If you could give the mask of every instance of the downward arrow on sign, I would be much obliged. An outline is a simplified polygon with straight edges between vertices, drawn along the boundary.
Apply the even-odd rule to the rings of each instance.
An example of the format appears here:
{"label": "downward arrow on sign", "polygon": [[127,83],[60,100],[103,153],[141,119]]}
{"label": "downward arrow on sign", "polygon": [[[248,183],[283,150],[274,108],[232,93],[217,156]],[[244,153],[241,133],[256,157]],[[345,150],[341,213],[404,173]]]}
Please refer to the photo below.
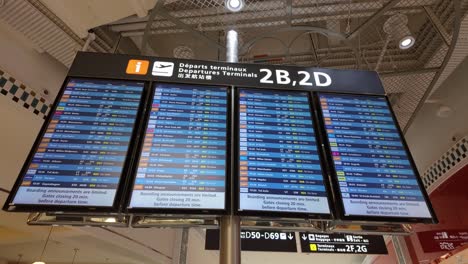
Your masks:
{"label": "downward arrow on sign", "polygon": [[302,238],[303,240],[307,240],[307,236],[304,234],[303,233]]}
{"label": "downward arrow on sign", "polygon": [[293,237],[290,233],[288,237],[291,241],[293,238]]}

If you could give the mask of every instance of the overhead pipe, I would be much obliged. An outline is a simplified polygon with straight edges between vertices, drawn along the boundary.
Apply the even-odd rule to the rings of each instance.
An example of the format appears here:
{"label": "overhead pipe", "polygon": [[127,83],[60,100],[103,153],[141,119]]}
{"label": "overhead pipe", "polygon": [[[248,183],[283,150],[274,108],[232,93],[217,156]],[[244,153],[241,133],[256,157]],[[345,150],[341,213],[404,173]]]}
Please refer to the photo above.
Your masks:
{"label": "overhead pipe", "polygon": [[82,51],[87,51],[92,41],[93,42],[96,38],[96,36],[94,32],[89,32],[86,40],[81,50]]}
{"label": "overhead pipe", "polygon": [[387,36],[386,41],[385,39],[384,47],[383,45],[382,50],[378,59],[376,65],[374,69],[374,71],[378,71],[381,63],[382,63],[384,56],[387,50],[388,45],[390,41],[390,36]]}
{"label": "overhead pipe", "polygon": [[238,62],[238,33],[234,30],[228,30],[226,38],[227,42],[226,51],[226,61],[229,62],[234,63]]}

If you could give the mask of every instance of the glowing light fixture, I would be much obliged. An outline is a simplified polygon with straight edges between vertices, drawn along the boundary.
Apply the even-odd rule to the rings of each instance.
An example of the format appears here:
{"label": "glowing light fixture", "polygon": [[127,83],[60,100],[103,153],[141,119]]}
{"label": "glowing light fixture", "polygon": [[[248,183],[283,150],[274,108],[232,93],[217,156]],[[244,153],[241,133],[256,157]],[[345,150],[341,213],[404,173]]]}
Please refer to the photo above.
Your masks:
{"label": "glowing light fixture", "polygon": [[415,41],[414,37],[410,36],[407,36],[400,40],[399,44],[399,48],[402,49],[407,49],[413,46],[415,42]]}
{"label": "glowing light fixture", "polygon": [[33,264],[47,264],[45,262],[39,261],[35,261],[37,262],[33,262]]}
{"label": "glowing light fixture", "polygon": [[116,223],[116,218],[112,217],[108,217],[110,218],[106,218],[104,222],[109,223]]}
{"label": "glowing light fixture", "polygon": [[403,14],[395,14],[387,19],[387,20],[384,24],[383,29],[387,34],[389,38],[398,42],[398,47],[403,50],[411,48],[415,43],[415,39],[412,35],[407,25],[408,21],[408,17]]}
{"label": "glowing light fixture", "polygon": [[243,9],[244,5],[244,0],[226,0],[225,3],[226,8],[232,12],[237,12]]}

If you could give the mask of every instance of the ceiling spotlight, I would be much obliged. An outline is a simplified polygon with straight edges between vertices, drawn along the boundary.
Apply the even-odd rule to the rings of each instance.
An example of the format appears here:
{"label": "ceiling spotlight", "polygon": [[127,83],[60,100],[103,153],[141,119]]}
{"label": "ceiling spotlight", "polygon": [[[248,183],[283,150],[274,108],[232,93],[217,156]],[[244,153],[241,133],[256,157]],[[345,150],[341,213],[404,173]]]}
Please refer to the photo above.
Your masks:
{"label": "ceiling spotlight", "polygon": [[47,264],[45,262],[39,261],[35,261],[37,262],[33,262],[32,264]]}
{"label": "ceiling spotlight", "polygon": [[407,36],[403,38],[399,41],[399,48],[402,49],[407,49],[413,46],[415,42],[415,41],[414,37],[410,36]]}
{"label": "ceiling spotlight", "polygon": [[384,24],[383,29],[387,34],[390,39],[397,41],[400,49],[408,49],[412,47],[415,43],[415,39],[412,35],[407,25],[408,21],[408,17],[403,14],[395,14],[387,19],[387,20]]}
{"label": "ceiling spotlight", "polygon": [[241,10],[244,6],[244,0],[225,0],[225,4],[226,8],[232,12],[237,12]]}

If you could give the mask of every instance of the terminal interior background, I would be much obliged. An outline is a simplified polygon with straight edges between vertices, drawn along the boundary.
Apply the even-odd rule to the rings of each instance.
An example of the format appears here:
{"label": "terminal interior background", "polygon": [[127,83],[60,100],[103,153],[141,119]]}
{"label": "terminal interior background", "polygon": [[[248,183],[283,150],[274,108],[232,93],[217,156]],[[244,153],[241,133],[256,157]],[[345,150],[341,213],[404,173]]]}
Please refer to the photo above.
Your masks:
{"label": "terminal interior background", "polygon": [[[159,8],[144,53],[153,56],[225,61],[225,52],[217,46],[225,46],[227,29],[238,30],[240,42],[239,62],[351,69],[375,70],[379,73],[440,222],[436,225],[413,225],[415,233],[400,239],[400,251],[396,252],[391,237],[385,237],[389,255],[304,254],[298,253],[242,252],[242,263],[430,263],[448,252],[424,253],[416,232],[432,230],[457,229],[468,230],[468,65],[468,0],[244,0],[244,9],[236,13],[227,10],[222,0],[2,0],[0,6],[0,134],[0,204],[4,202],[59,90],[77,51],[85,49],[92,52],[140,54],[145,27],[152,8]],[[74,263],[101,264],[180,263],[180,243],[188,243],[185,263],[198,264],[218,263],[219,251],[204,251],[205,229],[190,228],[187,241],[182,241],[182,229],[138,229],[103,227],[66,227],[54,227],[43,259],[47,264],[71,263],[76,251]],[[0,217],[0,264],[35,262],[40,255],[50,227],[27,226],[26,221],[28,214],[1,212]],[[404,14],[408,19],[407,26],[415,40],[414,46],[405,50],[398,47],[397,41],[389,38],[383,24],[394,14]],[[464,246],[455,256],[446,259],[441,263],[468,263],[468,247]],[[311,31],[312,27],[339,33],[333,36]],[[12,84],[21,88],[11,92]],[[29,98],[21,96],[25,90]]]}

